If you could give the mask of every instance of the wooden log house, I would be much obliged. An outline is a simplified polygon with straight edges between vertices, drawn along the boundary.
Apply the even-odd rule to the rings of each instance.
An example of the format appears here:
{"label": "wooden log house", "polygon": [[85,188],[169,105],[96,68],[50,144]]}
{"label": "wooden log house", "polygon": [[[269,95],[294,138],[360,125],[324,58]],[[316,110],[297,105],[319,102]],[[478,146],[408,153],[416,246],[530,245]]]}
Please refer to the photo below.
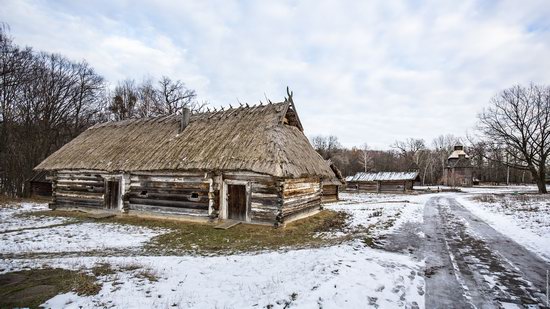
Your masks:
{"label": "wooden log house", "polygon": [[371,192],[386,192],[390,193],[395,192],[404,192],[413,190],[414,182],[419,180],[419,174],[416,172],[378,172],[370,173],[360,172],[353,176],[346,177],[347,190],[355,190]]}
{"label": "wooden log house", "polygon": [[283,224],[319,211],[323,194],[323,183],[335,179],[335,174],[329,165],[313,148],[306,137],[290,93],[284,102],[253,106],[243,106],[224,110],[194,113],[184,110],[183,115],[176,115],[102,123],[90,128],[40,163],[35,169],[52,172],[53,178],[53,201],[49,207],[92,211],[111,211],[154,217],[173,217],[198,220],[231,219],[254,223]]}

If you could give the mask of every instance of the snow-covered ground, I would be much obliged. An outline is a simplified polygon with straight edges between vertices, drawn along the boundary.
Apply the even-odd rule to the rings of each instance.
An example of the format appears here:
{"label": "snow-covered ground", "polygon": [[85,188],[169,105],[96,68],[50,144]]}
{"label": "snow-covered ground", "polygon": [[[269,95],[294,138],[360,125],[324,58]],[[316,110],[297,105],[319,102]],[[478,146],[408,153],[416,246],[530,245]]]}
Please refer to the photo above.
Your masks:
{"label": "snow-covered ground", "polygon": [[[108,263],[118,270],[115,275],[99,278],[104,283],[101,292],[94,296],[79,296],[73,293],[59,295],[45,303],[47,307],[87,308],[105,305],[109,306],[131,308],[151,307],[212,308],[274,307],[281,308],[287,306],[305,308],[354,308],[366,306],[424,308],[424,298],[423,261],[417,261],[408,256],[369,248],[360,241],[356,240],[341,245],[314,249],[290,250],[211,257],[191,256],[73,257],[67,258],[5,259],[0,261],[0,268],[3,273],[24,269],[49,266],[73,269],[89,269],[97,264]],[[98,250],[107,246],[140,244],[154,236],[157,231],[137,230],[131,227],[89,222],[34,230],[19,231],[20,235],[4,234],[0,250],[4,253],[20,250],[51,252]],[[388,206],[382,213],[392,214],[399,212],[397,223],[404,214],[417,212],[421,209],[422,203],[386,203],[384,202],[409,199],[409,196],[381,195],[371,195],[353,196],[344,194],[344,199],[350,199],[328,207],[345,211],[353,215],[352,224],[366,226],[389,217],[385,215],[369,218],[365,214],[372,210]],[[158,277],[158,281],[150,281],[135,274],[144,268]],[[138,265],[140,269],[130,271],[123,268],[127,264]],[[19,220],[14,216],[9,220]]]}
{"label": "snow-covered ground", "polygon": [[25,203],[17,204],[0,205],[0,232],[10,231],[28,228],[32,228],[55,225],[65,223],[71,221],[69,218],[57,218],[45,216],[36,216],[20,217],[19,215],[32,211],[48,210],[47,204]]}
{"label": "snow-covered ground", "polygon": [[[425,262],[407,254],[393,253],[368,247],[359,239],[335,246],[298,250],[286,249],[278,251],[220,256],[134,256],[100,257],[88,253],[108,248],[139,247],[164,231],[132,226],[86,222],[75,223],[60,218],[17,216],[32,210],[44,209],[45,205],[35,204],[0,208],[0,253],[10,257],[0,260],[0,273],[47,266],[71,269],[89,269],[101,263],[108,263],[116,270],[115,274],[98,277],[104,286],[98,295],[90,296],[79,296],[73,293],[61,294],[47,301],[45,307],[60,308],[122,307],[127,308],[160,307],[165,308],[282,308],[286,307],[305,308],[362,308],[366,307],[395,308],[424,308],[426,283],[423,277]],[[350,228],[368,228],[376,237],[391,233],[408,222],[422,225],[425,202],[436,194],[403,195],[356,193],[341,193],[342,201],[325,207],[350,213]],[[550,226],[550,204],[538,205],[540,211],[533,217],[524,217],[498,210],[498,206],[470,199],[488,192],[516,192],[521,188],[501,188],[491,190],[483,188],[464,193],[439,193],[457,199],[471,211],[503,233],[529,248],[543,254],[549,253]],[[20,252],[73,252],[71,256],[58,258],[23,256],[14,258],[8,254]],[[139,275],[143,270],[151,273],[157,280],[151,280]],[[24,229],[16,232],[4,232],[15,229]],[[83,252],[80,258],[75,252]]]}
{"label": "snow-covered ground", "polygon": [[58,218],[46,216],[20,216],[25,212],[47,210],[47,204],[23,203],[19,205],[3,206],[0,210],[0,253],[7,254],[78,252],[111,249],[120,249],[138,247],[142,245],[153,237],[165,232],[159,229],[155,230],[148,228],[126,225],[83,222],[68,218]]}
{"label": "snow-covered ground", "polygon": [[0,250],[3,254],[14,253],[20,254],[27,253],[77,252],[82,252],[86,251],[138,247],[142,245],[154,236],[161,234],[160,231],[136,226],[113,224],[87,223],[79,223],[38,229],[24,230],[0,234]]}
{"label": "snow-covered ground", "polygon": [[507,236],[532,251],[537,253],[548,260],[550,260],[550,196],[530,195],[516,195],[486,194],[482,195],[476,194],[468,194],[466,195],[458,195],[458,201],[474,214],[486,222],[499,232]]}
{"label": "snow-covered ground", "polygon": [[[297,308],[359,308],[376,304],[382,308],[413,306],[423,307],[424,281],[419,274],[422,265],[411,261],[407,256],[368,249],[359,244],[349,244],[321,249],[314,249],[264,253],[256,255],[235,255],[220,257],[171,256],[158,257],[71,258],[39,261],[43,264],[73,269],[90,268],[96,263],[106,263],[122,268],[126,265],[139,265],[158,277],[158,281],[150,281],[134,275],[141,269],[120,272],[110,277],[101,278],[104,282],[101,292],[96,296],[81,297],[71,293],[59,295],[45,303],[48,308],[85,308],[106,304],[123,308],[166,308],[170,307],[191,308],[246,308],[253,307],[264,308],[272,305],[277,309],[289,304]],[[36,261],[19,261],[20,265],[31,265]]]}

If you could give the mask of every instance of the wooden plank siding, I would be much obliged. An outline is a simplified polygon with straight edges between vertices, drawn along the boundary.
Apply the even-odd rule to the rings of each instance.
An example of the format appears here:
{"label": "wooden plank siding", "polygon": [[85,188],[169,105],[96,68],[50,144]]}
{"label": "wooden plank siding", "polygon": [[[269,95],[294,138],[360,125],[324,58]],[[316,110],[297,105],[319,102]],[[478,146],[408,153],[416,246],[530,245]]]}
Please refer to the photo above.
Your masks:
{"label": "wooden plank siding", "polygon": [[283,182],[283,189],[282,193],[283,197],[283,202],[280,214],[280,220],[284,222],[288,217],[298,215],[303,212],[311,211],[312,209],[319,208],[321,203],[321,198],[322,192],[320,179],[314,178],[300,178],[298,179],[288,179]]}
{"label": "wooden plank siding", "polygon": [[414,181],[410,180],[386,180],[382,181],[366,181],[348,182],[347,189],[352,190],[356,190],[370,192],[400,192],[409,191],[413,189]]}
{"label": "wooden plank siding", "polygon": [[53,179],[53,188],[54,188],[52,205],[56,208],[61,207],[71,208],[78,207],[101,209],[104,207],[104,199],[105,185],[103,177],[104,175],[100,173],[63,172],[59,172]]}
{"label": "wooden plank siding", "polygon": [[128,191],[125,196],[129,203],[128,207],[130,210],[148,211],[164,213],[170,213],[197,216],[208,216],[210,182],[209,178],[205,178],[205,173],[187,173],[183,175],[161,175],[131,174],[129,178],[130,182]]}

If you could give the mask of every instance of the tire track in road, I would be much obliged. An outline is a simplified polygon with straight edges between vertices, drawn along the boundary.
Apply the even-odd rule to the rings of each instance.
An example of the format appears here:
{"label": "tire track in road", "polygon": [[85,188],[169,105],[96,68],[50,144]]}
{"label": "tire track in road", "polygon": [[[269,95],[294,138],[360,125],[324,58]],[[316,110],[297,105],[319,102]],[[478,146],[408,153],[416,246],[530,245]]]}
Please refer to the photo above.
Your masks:
{"label": "tire track in road", "polygon": [[535,306],[544,307],[545,269],[550,268],[550,264],[514,241],[496,231],[457,202],[453,197],[432,197],[425,205],[423,231],[426,239],[417,254],[426,259],[426,308],[491,308],[500,307],[506,304],[514,304],[520,307]]}

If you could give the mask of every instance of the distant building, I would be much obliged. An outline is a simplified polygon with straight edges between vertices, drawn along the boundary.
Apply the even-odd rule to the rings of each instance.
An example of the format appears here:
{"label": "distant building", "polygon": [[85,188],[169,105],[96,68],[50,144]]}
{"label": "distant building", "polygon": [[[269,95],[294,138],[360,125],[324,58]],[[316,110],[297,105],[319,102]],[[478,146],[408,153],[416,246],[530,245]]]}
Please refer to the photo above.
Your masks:
{"label": "distant building", "polygon": [[28,196],[33,197],[48,197],[52,196],[52,182],[50,173],[46,171],[36,171],[31,178],[28,179],[28,188],[29,186]]}
{"label": "distant building", "polygon": [[447,164],[444,171],[443,184],[447,186],[457,186],[468,187],[473,185],[473,168],[471,164],[471,160],[464,150],[464,147],[461,145],[457,145],[447,160]]}
{"label": "distant building", "polygon": [[403,192],[413,190],[414,182],[418,180],[419,176],[418,172],[378,172],[370,173],[360,172],[353,176],[346,177],[347,188],[353,190],[358,190],[372,192]]}

